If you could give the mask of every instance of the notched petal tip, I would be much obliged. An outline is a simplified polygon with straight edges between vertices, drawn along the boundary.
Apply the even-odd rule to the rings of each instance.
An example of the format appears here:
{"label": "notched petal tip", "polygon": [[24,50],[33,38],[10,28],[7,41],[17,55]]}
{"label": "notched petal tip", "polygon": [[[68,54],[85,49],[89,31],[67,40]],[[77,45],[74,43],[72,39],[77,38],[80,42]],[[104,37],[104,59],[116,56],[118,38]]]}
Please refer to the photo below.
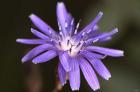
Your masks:
{"label": "notched petal tip", "polygon": [[92,90],[96,91],[100,89],[100,88],[101,87],[97,87]]}
{"label": "notched petal tip", "polygon": [[23,39],[19,38],[15,40],[17,41],[15,42],[22,43],[23,41]]}
{"label": "notched petal tip", "polygon": [[22,64],[26,62],[26,61],[21,60]]}
{"label": "notched petal tip", "polygon": [[25,58],[23,58],[21,59],[22,63],[25,63],[26,62]]}
{"label": "notched petal tip", "polygon": [[31,28],[31,32],[34,33],[35,33],[35,29],[33,28]]}
{"label": "notched petal tip", "polygon": [[112,31],[113,35],[114,34],[118,32],[118,28],[114,28]]}
{"label": "notched petal tip", "polygon": [[120,50],[117,50],[117,56],[119,57],[124,56],[124,51]]}
{"label": "notched petal tip", "polygon": [[77,88],[71,90],[74,91],[79,91],[79,88],[75,89]]}
{"label": "notched petal tip", "polygon": [[31,32],[34,32],[35,29],[33,28],[31,28]]}
{"label": "notched petal tip", "polygon": [[124,51],[121,51],[120,49],[120,56],[124,56]]}
{"label": "notched petal tip", "polygon": [[100,10],[99,15],[101,15],[102,17],[103,13],[102,10],[101,12]]}
{"label": "notched petal tip", "polygon": [[58,2],[57,4],[58,8],[59,6],[63,7],[64,5],[64,3],[62,2]]}
{"label": "notched petal tip", "polygon": [[16,42],[18,42],[18,39],[16,39]]}
{"label": "notched petal tip", "polygon": [[108,80],[112,77],[110,76],[108,76],[108,78],[105,79]]}
{"label": "notched petal tip", "polygon": [[16,42],[19,42],[20,40],[21,39],[16,39]]}
{"label": "notched petal tip", "polygon": [[29,15],[30,20],[31,19],[35,17],[36,17],[36,15],[32,13],[32,14]]}
{"label": "notched petal tip", "polygon": [[57,9],[64,9],[62,10],[66,9],[65,6],[66,5],[62,2],[58,2],[57,5]]}
{"label": "notched petal tip", "polygon": [[115,28],[114,31],[118,32],[118,28]]}

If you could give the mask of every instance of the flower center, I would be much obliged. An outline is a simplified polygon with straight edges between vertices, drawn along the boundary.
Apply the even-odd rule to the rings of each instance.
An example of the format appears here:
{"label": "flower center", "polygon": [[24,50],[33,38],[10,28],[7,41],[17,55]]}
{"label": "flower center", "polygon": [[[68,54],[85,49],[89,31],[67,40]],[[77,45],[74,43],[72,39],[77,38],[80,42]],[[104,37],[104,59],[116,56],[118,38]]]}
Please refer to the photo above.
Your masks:
{"label": "flower center", "polygon": [[81,41],[79,42],[74,41],[72,38],[68,37],[64,38],[66,39],[63,39],[60,41],[58,46],[57,47],[59,50],[68,51],[68,54],[71,56],[76,56],[82,48],[84,42]]}

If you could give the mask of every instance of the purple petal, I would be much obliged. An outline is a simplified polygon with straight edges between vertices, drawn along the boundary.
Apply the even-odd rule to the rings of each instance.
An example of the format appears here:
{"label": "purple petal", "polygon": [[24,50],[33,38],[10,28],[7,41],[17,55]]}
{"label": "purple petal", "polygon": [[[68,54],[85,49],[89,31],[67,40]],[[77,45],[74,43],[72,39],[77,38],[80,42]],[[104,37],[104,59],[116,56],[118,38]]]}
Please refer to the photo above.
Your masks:
{"label": "purple petal", "polygon": [[91,38],[86,41],[86,44],[92,44],[92,42],[94,42],[96,40],[101,41],[99,42],[105,41],[111,38],[112,36],[113,35],[117,33],[118,31],[118,29],[116,28],[114,29],[110,32],[103,33],[95,37]]}
{"label": "purple petal", "polygon": [[46,62],[52,59],[57,56],[57,55],[56,51],[52,50],[50,50],[38,56],[34,59],[32,61],[34,64]]}
{"label": "purple petal", "polygon": [[99,42],[106,42],[112,39],[111,35],[110,37],[107,37],[103,39],[100,39]]}
{"label": "purple petal", "polygon": [[67,52],[63,52],[59,54],[59,59],[62,65],[66,72],[69,72],[71,69],[69,64],[70,62],[70,58]]}
{"label": "purple petal", "polygon": [[103,12],[99,12],[95,19],[87,26],[79,33],[82,34],[83,32],[87,33],[88,31],[93,29],[95,25],[99,22],[103,15]]}
{"label": "purple petal", "polygon": [[63,86],[66,84],[66,72],[61,64],[62,63],[59,63],[58,68],[58,73],[60,81]]}
{"label": "purple petal", "polygon": [[84,57],[87,57],[91,59],[94,58],[102,59],[104,56],[103,55],[94,53],[89,51],[84,50],[80,52]]}
{"label": "purple petal", "polygon": [[80,75],[79,62],[76,58],[74,58],[70,61],[71,63],[70,62],[71,67],[71,71],[69,73],[69,79],[71,88],[73,91],[78,90],[79,90],[80,86]]}
{"label": "purple petal", "polygon": [[101,60],[97,59],[93,59],[91,60],[90,58],[89,60],[93,66],[96,71],[97,71],[100,76],[107,80],[109,80],[110,77],[111,79],[111,75],[107,68],[105,66],[102,62]]}
{"label": "purple petal", "polygon": [[86,49],[90,51],[92,51],[96,52],[110,56],[117,57],[124,56],[124,52],[122,50],[118,50],[106,48],[97,46],[88,46]]}
{"label": "purple petal", "polygon": [[16,42],[24,44],[34,45],[41,44],[45,44],[47,42],[45,40],[37,39],[17,39]]}
{"label": "purple petal", "polygon": [[90,38],[97,37],[95,36],[99,35],[100,31],[99,33],[99,27],[100,26],[96,25],[92,28],[94,29],[89,30],[87,33],[88,40]]}
{"label": "purple petal", "polygon": [[118,33],[118,28],[113,29],[111,32],[109,32],[103,33],[103,34],[96,37],[97,38],[99,38],[99,41],[103,41],[110,40],[114,34]]}
{"label": "purple petal", "polygon": [[31,32],[36,36],[42,39],[50,41],[48,40],[50,40],[49,37],[38,31],[32,28],[31,27]]}
{"label": "purple petal", "polygon": [[48,44],[44,44],[39,46],[38,46],[34,48],[30,51],[22,58],[22,62],[25,62],[33,58],[39,54],[53,47],[51,46],[53,45]]}
{"label": "purple petal", "polygon": [[88,83],[91,88],[95,91],[101,88],[100,87],[100,86],[96,75],[90,64],[87,62],[88,61],[83,58],[81,58],[80,61],[80,67],[82,71],[84,76]]}
{"label": "purple petal", "polygon": [[68,13],[64,4],[65,3],[59,2],[57,5],[57,15],[59,26],[59,27],[63,28],[61,30],[64,35],[67,35],[68,33],[67,27],[70,25],[71,17],[69,13]]}
{"label": "purple petal", "polygon": [[40,30],[41,31],[47,35],[51,36],[52,34],[56,34],[56,32],[48,25],[42,20],[37,16],[35,14],[31,14],[29,17],[36,27],[38,27]]}
{"label": "purple petal", "polygon": [[92,32],[92,33],[97,30],[93,30],[96,29],[97,24],[102,17],[103,16],[103,12],[99,12],[95,19],[87,26],[76,35],[77,42],[78,41],[79,41],[83,38],[83,34],[86,34],[90,36],[89,34]]}

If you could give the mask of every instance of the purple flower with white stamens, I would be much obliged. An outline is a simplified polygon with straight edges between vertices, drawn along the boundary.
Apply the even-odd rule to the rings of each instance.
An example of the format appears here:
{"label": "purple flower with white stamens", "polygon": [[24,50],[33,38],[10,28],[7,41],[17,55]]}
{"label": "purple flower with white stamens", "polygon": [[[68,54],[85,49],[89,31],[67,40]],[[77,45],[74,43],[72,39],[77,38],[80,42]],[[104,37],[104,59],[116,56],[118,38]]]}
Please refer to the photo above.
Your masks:
{"label": "purple flower with white stamens", "polygon": [[95,42],[101,42],[106,41],[111,39],[114,34],[118,32],[117,28],[114,29],[110,32],[101,33],[99,30],[98,23],[101,18],[103,14],[102,12],[99,12],[95,19],[88,25],[85,28],[78,32],[79,22],[75,27],[74,20],[72,17],[67,11],[63,3],[59,2],[57,5],[57,17],[58,21],[59,33],[55,31],[48,25],[37,16],[35,14],[31,14],[29,17],[34,24],[40,31],[35,30],[37,29],[31,28],[31,32],[36,36],[39,38],[35,39],[17,39],[16,41],[20,43],[32,45],[39,45],[30,51],[22,58],[22,62],[25,62],[31,60],[34,64],[46,62],[52,59],[57,56],[59,56],[59,60],[60,60],[58,67],[58,73],[61,84],[64,85],[66,84],[66,74],[68,74],[71,88],[74,92],[74,90],[79,90],[80,84],[80,68],[82,72],[90,87],[94,90],[96,90],[100,88],[100,86],[96,75],[93,69],[94,68],[97,73],[102,77],[107,80],[111,77],[111,75],[107,68],[104,65],[101,60],[107,56],[118,57],[123,56],[123,51],[106,48],[97,46],[94,45]]}

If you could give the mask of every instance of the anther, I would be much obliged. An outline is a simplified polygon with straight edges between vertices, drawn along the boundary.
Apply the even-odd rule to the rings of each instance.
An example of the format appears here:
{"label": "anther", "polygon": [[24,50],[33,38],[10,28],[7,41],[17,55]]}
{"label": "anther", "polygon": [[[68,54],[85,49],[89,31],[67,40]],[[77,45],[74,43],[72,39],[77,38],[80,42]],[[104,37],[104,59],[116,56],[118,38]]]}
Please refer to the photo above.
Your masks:
{"label": "anther", "polygon": [[62,29],[60,25],[59,24],[59,29],[61,32],[61,28]]}
{"label": "anther", "polygon": [[69,27],[68,26],[68,23],[66,21],[65,23],[65,28]]}
{"label": "anther", "polygon": [[60,30],[59,34],[62,36],[62,32]]}
{"label": "anther", "polygon": [[83,37],[85,34],[85,32],[83,32],[82,35]]}
{"label": "anther", "polygon": [[59,30],[61,30],[62,29],[59,22],[58,23]]}
{"label": "anther", "polygon": [[79,20],[79,22],[77,24],[74,34],[77,34],[77,31],[79,27],[81,20]]}
{"label": "anther", "polygon": [[49,30],[50,35],[52,35],[52,32]]}
{"label": "anther", "polygon": [[89,33],[93,30],[91,29],[86,32]]}
{"label": "anther", "polygon": [[96,39],[92,42],[94,43],[100,40],[98,39]]}
{"label": "anther", "polygon": [[71,23],[71,27],[74,23],[74,19],[72,19]]}

